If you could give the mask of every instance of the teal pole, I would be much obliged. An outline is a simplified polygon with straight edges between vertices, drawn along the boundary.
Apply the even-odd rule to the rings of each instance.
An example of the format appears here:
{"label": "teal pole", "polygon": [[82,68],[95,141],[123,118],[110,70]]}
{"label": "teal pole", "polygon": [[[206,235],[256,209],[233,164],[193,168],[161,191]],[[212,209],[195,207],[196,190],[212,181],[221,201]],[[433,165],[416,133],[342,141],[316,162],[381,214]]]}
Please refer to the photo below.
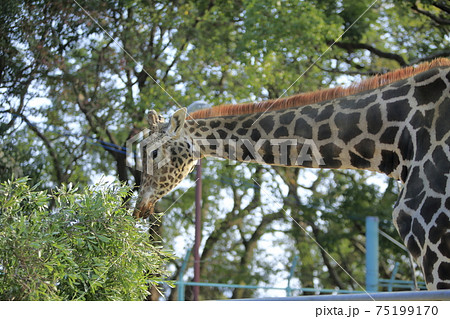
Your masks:
{"label": "teal pole", "polygon": [[186,269],[189,258],[190,257],[191,249],[188,249],[187,251],[180,270],[178,278],[178,286],[177,284],[178,292],[178,301],[184,301],[185,299],[185,282],[183,281],[183,277]]}
{"label": "teal pole", "polygon": [[286,293],[287,297],[293,296],[292,295],[292,288],[290,287],[290,283],[292,278],[294,274],[295,269],[297,264],[298,258],[298,256],[294,256],[294,257],[293,261],[291,265],[290,272],[288,279],[288,281],[286,289]]}
{"label": "teal pole", "polygon": [[395,279],[395,277],[398,271],[399,266],[399,262],[396,262],[390,278],[388,286],[388,291],[391,292],[393,291],[393,286]]}
{"label": "teal pole", "polygon": [[366,292],[374,292],[378,291],[378,282],[379,276],[378,272],[379,264],[378,257],[379,253],[378,238],[378,227],[379,221],[378,217],[368,216],[366,218]]}
{"label": "teal pole", "polygon": [[[193,254],[194,258],[194,282],[200,282],[200,258],[199,249],[201,241],[201,216],[202,184],[202,168],[201,159],[199,159],[197,166],[197,175],[195,197],[195,235],[194,250]],[[194,286],[193,291],[194,301],[199,301],[199,286]]]}

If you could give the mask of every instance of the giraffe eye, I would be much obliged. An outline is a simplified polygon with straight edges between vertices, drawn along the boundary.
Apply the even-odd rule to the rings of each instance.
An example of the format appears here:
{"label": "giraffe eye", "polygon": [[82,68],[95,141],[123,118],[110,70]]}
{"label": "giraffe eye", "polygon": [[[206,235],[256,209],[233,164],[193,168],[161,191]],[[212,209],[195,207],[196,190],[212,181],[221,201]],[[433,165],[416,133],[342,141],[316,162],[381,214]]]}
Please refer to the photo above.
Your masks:
{"label": "giraffe eye", "polygon": [[156,158],[158,154],[158,150],[154,150],[152,153],[152,158],[155,159]]}

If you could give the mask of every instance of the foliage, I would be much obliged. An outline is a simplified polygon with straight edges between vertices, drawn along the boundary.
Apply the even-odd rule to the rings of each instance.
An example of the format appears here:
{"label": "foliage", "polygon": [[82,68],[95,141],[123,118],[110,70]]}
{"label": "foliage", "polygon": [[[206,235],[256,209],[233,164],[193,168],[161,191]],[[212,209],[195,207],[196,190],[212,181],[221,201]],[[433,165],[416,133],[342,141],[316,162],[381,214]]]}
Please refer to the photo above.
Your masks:
{"label": "foliage", "polygon": [[26,178],[2,183],[0,187],[0,300],[142,300],[147,296],[149,286],[163,280],[166,274],[164,268],[170,256],[157,245],[149,241],[144,225],[137,225],[129,210],[122,206],[122,199],[130,192],[129,188],[116,185],[98,185],[82,190],[64,185],[51,194],[36,190],[36,186],[30,187]]}

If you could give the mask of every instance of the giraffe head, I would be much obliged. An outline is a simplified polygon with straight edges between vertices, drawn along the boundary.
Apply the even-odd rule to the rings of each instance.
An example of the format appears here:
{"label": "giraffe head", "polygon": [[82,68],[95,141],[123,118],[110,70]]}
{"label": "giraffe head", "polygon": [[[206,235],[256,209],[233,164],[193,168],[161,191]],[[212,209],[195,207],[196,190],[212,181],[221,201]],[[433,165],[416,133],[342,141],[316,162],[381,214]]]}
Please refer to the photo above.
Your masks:
{"label": "giraffe head", "polygon": [[186,116],[186,109],[184,108],[175,113],[172,117],[169,123],[165,123],[155,111],[150,111],[148,118],[150,129],[150,135],[141,143],[143,166],[142,179],[139,193],[134,212],[135,217],[145,218],[154,212],[154,205],[158,200],[178,185],[188,174],[193,168],[196,162],[191,139],[185,133],[184,127]]}

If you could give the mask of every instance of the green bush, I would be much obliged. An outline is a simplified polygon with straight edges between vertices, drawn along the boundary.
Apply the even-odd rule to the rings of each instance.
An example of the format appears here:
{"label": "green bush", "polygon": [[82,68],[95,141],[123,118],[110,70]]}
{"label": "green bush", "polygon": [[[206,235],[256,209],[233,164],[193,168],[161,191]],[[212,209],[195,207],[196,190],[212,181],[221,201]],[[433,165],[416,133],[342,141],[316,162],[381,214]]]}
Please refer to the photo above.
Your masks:
{"label": "green bush", "polygon": [[150,242],[147,230],[149,225],[139,223],[131,216],[131,212],[122,206],[123,197],[129,194],[130,188],[118,185],[98,185],[81,191],[70,186],[65,186],[50,194],[29,186],[26,178],[0,183],[0,300],[142,300],[147,296],[150,286],[161,281],[166,276],[164,266],[171,256]]}

